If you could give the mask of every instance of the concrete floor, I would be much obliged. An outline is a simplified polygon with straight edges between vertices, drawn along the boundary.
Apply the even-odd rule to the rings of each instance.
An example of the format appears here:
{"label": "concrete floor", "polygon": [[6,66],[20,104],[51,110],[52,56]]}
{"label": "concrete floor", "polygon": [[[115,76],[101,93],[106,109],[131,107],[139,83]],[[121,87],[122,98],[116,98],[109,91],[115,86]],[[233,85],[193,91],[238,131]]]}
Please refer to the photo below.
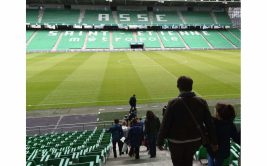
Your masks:
{"label": "concrete floor", "polygon": [[[170,153],[170,152],[166,150],[162,151],[161,152],[158,148],[157,151],[157,157],[155,158],[150,158],[150,156],[146,150],[146,147],[142,146],[140,148],[140,159],[137,160],[133,157],[129,157],[129,156],[125,154],[116,158],[115,159],[113,153],[112,149],[109,157],[105,165],[108,166],[121,166],[126,165],[137,166],[171,166],[173,165],[171,160]],[[198,161],[193,161],[193,162],[192,166],[202,166],[202,164]],[[117,150],[117,154],[119,154],[118,151],[118,147]]]}

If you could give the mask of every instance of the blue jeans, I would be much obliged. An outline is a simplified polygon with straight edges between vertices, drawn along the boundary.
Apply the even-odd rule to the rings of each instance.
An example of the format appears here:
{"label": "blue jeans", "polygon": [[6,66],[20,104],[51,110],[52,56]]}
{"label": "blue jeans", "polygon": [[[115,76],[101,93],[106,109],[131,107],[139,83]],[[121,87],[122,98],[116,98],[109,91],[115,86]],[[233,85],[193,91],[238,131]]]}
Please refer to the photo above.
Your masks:
{"label": "blue jeans", "polygon": [[224,159],[219,157],[213,158],[215,157],[211,157],[209,154],[208,156],[208,166],[222,166],[223,164]]}

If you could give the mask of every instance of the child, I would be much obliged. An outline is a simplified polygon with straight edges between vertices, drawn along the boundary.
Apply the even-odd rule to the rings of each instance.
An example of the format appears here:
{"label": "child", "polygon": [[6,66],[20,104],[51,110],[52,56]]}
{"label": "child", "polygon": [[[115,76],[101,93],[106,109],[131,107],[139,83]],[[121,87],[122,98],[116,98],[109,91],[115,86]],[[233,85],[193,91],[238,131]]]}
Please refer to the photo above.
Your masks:
{"label": "child", "polygon": [[218,142],[219,148],[215,156],[210,155],[209,153],[208,160],[208,166],[222,166],[224,159],[228,158],[230,154],[230,138],[232,138],[236,143],[240,144],[240,136],[238,135],[236,127],[233,122],[235,118],[235,111],[233,106],[229,104],[217,103],[215,107],[215,113],[214,122],[216,129],[216,134]]}

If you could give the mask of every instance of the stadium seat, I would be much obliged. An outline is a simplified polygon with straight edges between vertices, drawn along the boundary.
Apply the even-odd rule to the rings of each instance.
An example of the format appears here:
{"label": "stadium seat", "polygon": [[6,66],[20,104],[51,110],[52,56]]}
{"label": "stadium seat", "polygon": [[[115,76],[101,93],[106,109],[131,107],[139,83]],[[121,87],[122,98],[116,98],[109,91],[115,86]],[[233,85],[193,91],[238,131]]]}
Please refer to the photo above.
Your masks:
{"label": "stadium seat", "polygon": [[137,41],[140,42],[144,43],[144,47],[147,48],[161,48],[161,46],[159,40],[159,39],[156,32],[152,31],[138,31],[137,34]]}
{"label": "stadium seat", "polygon": [[38,20],[39,10],[37,9],[27,9],[26,12],[26,23],[32,25],[38,24]]}
{"label": "stadium seat", "polygon": [[63,166],[66,159],[67,158],[56,158],[54,159],[49,159],[45,162],[48,163],[45,165],[52,166]]}
{"label": "stadium seat", "polygon": [[52,50],[52,49],[55,45],[60,33],[59,31],[38,31],[35,36],[31,41],[27,47],[27,50],[37,51],[38,49],[39,51],[46,50]]}
{"label": "stadium seat", "polygon": [[44,12],[41,23],[43,24],[54,25],[77,25],[79,24],[78,20],[80,16],[80,10],[75,10],[57,9],[45,9]]}
{"label": "stadium seat", "polygon": [[183,23],[181,19],[179,17],[176,11],[155,11],[154,10],[153,15],[152,25],[157,26],[163,26],[165,25],[170,26],[174,26],[183,25]]}
{"label": "stadium seat", "polygon": [[108,31],[89,31],[88,34],[88,40],[86,46],[87,49],[109,49],[110,47],[110,32]]}
{"label": "stadium seat", "polygon": [[[202,164],[207,162],[208,154],[207,149],[203,146],[202,145],[196,153],[195,156],[196,160],[199,160]],[[205,162],[202,160],[207,160]]]}
{"label": "stadium seat", "polygon": [[57,47],[57,50],[61,50],[78,49],[82,49],[82,47],[83,47],[86,35],[86,32],[84,31],[64,31],[61,39]]}
{"label": "stadium seat", "polygon": [[135,42],[133,35],[134,34],[130,31],[113,31],[112,34],[112,44],[114,49],[130,48],[130,44],[131,42]]}
{"label": "stadium seat", "polygon": [[176,31],[158,31],[158,34],[165,48],[185,48],[185,45],[184,44],[178,35]]}
{"label": "stadium seat", "polygon": [[79,163],[75,163],[67,165],[69,166],[94,166],[94,162],[92,161],[91,162]]}
{"label": "stadium seat", "polygon": [[234,35],[239,39],[241,39],[241,33],[239,29],[229,29],[228,31]]}
{"label": "stadium seat", "polygon": [[206,48],[210,48],[207,42],[203,37],[200,32],[196,31],[179,31],[180,36],[181,36],[187,45],[191,48],[200,48],[204,49]]}
{"label": "stadium seat", "polygon": [[79,163],[85,163],[89,162],[94,161],[94,165],[97,166],[101,166],[101,162],[102,163],[99,155],[87,155],[85,156],[80,156],[79,159]]}
{"label": "stadium seat", "polygon": [[221,25],[227,25],[231,26],[232,24],[230,19],[226,12],[213,12],[216,17],[217,23]]}
{"label": "stadium seat", "polygon": [[216,31],[211,30],[209,31],[201,31],[203,37],[205,37],[208,42],[214,47],[212,48],[234,48],[232,44],[224,38]]}
{"label": "stadium seat", "polygon": [[215,24],[215,23],[212,18],[210,14],[210,12],[202,11],[185,11],[181,12],[185,21],[187,25],[200,25],[198,26],[203,25],[211,25]]}
{"label": "stadium seat", "polygon": [[238,166],[238,160],[234,160],[233,162],[232,160],[232,166]]}
{"label": "stadium seat", "polygon": [[26,41],[28,41],[33,34],[35,32],[31,30],[27,31],[26,32]]}
{"label": "stadium seat", "polygon": [[232,44],[233,44],[238,48],[240,48],[241,44],[240,45],[240,40],[238,39],[229,32],[230,31],[219,30],[218,32],[225,36],[228,40],[232,42]]}
{"label": "stadium seat", "polygon": [[82,23],[84,25],[97,25],[95,26],[102,25],[106,25],[110,26],[115,25],[115,22],[111,11],[109,10],[85,10],[85,14]]}
{"label": "stadium seat", "polygon": [[149,18],[148,12],[146,11],[117,11],[117,16],[119,25],[129,26],[134,25],[149,25],[151,24]]}

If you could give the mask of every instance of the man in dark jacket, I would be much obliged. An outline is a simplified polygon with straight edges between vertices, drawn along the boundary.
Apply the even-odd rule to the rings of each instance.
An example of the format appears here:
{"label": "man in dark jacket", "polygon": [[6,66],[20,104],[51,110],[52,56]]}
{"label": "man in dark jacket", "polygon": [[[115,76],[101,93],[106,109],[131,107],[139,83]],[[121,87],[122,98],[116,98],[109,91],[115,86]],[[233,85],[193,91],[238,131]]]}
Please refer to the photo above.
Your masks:
{"label": "man in dark jacket", "polygon": [[133,110],[136,110],[136,98],[134,93],[132,97],[130,97],[129,102],[130,106],[131,106],[130,110],[130,114]]}
{"label": "man in dark jacket", "polygon": [[213,150],[216,150],[218,147],[215,133],[215,129],[208,106],[206,101],[200,97],[197,97],[194,92],[190,92],[192,91],[193,80],[191,78],[184,76],[180,76],[177,81],[177,86],[180,92],[179,97],[171,100],[169,102],[160,128],[159,135],[157,142],[159,148],[161,151],[164,143],[164,139],[168,139],[169,143],[169,147],[173,164],[175,166],[192,166],[193,155],[195,154],[196,150],[198,150],[201,144],[201,137],[200,133],[186,108],[185,104],[189,107],[191,111],[200,125],[204,124],[207,129],[210,140],[213,145]]}
{"label": "man in dark jacket", "polygon": [[145,126],[145,133],[147,137],[149,148],[150,154],[150,158],[155,158],[156,156],[156,142],[158,134],[158,133],[160,126],[160,121],[158,117],[151,111],[147,111],[146,115]]}
{"label": "man in dark jacket", "polygon": [[132,156],[134,152],[135,155],[135,158],[138,159],[139,159],[139,151],[141,144],[143,136],[143,132],[142,127],[137,121],[137,119],[133,119],[131,128],[130,129],[128,133],[128,137],[127,140],[129,140],[129,143],[131,147],[130,150],[129,155]]}
{"label": "man in dark jacket", "polygon": [[120,120],[116,119],[114,121],[115,124],[109,129],[109,133],[110,131],[112,135],[112,140],[113,148],[114,158],[118,157],[117,156],[116,149],[116,145],[118,142],[119,152],[120,156],[122,153],[122,148],[123,144],[120,139],[123,137],[123,132],[122,127],[119,123],[119,121]]}

